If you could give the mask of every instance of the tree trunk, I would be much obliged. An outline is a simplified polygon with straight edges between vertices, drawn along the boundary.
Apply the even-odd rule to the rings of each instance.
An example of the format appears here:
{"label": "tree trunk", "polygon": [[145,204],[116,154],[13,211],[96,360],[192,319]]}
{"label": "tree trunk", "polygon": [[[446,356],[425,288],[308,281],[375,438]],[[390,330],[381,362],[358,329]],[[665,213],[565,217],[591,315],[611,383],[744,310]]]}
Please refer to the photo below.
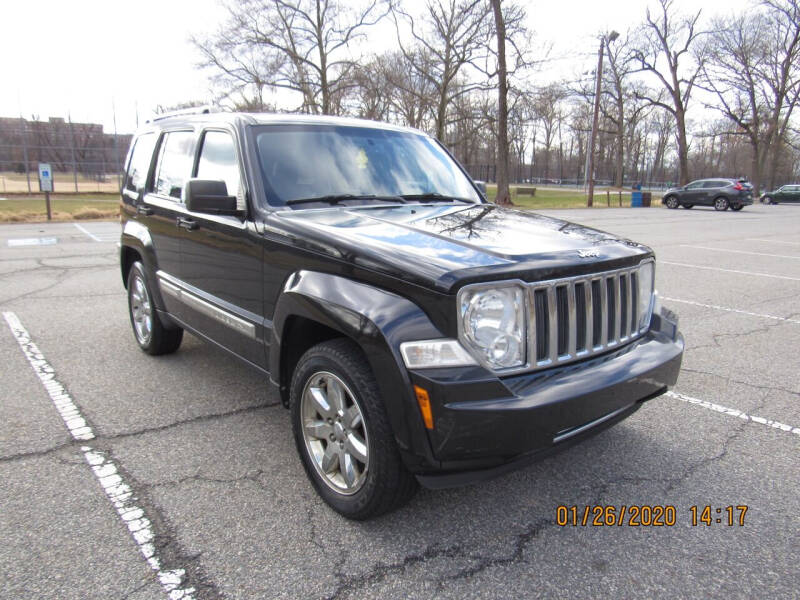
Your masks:
{"label": "tree trunk", "polygon": [[688,156],[688,145],[686,133],[684,109],[679,108],[676,112],[679,167],[679,184],[682,186],[689,183]]}
{"label": "tree trunk", "polygon": [[509,168],[509,155],[507,126],[508,116],[507,95],[508,91],[505,49],[505,26],[501,8],[501,0],[491,0],[495,20],[497,40],[498,60],[498,126],[497,149],[497,194],[495,202],[499,205],[511,205],[508,174]]}

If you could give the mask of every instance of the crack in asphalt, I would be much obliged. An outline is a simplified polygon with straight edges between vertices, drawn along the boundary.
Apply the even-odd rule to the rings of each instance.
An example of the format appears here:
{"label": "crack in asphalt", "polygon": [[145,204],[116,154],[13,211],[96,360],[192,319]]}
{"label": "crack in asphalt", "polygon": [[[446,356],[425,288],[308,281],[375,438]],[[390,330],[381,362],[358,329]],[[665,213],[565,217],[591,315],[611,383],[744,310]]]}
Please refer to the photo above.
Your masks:
{"label": "crack in asphalt", "polygon": [[382,581],[392,574],[403,573],[413,566],[441,557],[452,558],[461,558],[463,554],[459,545],[441,548],[434,544],[427,546],[421,553],[413,553],[405,555],[400,562],[388,564],[382,563],[375,564],[365,574],[355,576],[346,575],[342,570],[344,563],[338,565],[333,573],[339,583],[330,595],[321,597],[325,600],[339,600],[368,586]]}
{"label": "crack in asphalt", "polygon": [[46,449],[23,452],[11,455],[4,455],[0,456],[0,463],[8,463],[20,461],[32,458],[39,458],[48,457],[62,450],[78,448],[86,442],[80,442],[70,438],[71,440]]}
{"label": "crack in asphalt", "polygon": [[687,346],[686,351],[693,351],[710,348],[717,349],[723,349],[720,340],[729,338],[734,340],[740,338],[746,337],[758,333],[768,333],[773,329],[782,325],[780,321],[775,323],[769,324],[753,329],[747,331],[732,333],[711,333],[712,337],[713,343],[709,344],[704,344],[696,346]]}
{"label": "crack in asphalt", "polygon": [[38,293],[43,292],[58,286],[68,278],[68,273],[65,271],[56,274],[56,281],[40,288],[23,293],[13,297],[0,299],[0,304],[12,303],[12,302],[23,299]]}
{"label": "crack in asphalt", "polygon": [[344,560],[334,569],[334,575],[339,583],[331,595],[323,596],[324,600],[339,600],[359,593],[366,587],[380,583],[392,575],[403,574],[413,567],[439,558],[460,559],[476,563],[459,570],[454,574],[434,579],[438,589],[442,590],[448,582],[469,579],[491,568],[525,562],[525,551],[534,539],[538,538],[543,530],[557,525],[554,519],[541,518],[527,525],[509,540],[510,549],[506,554],[499,556],[487,556],[466,551],[461,543],[443,547],[437,544],[428,545],[420,552],[405,554],[400,561],[389,563],[377,563],[364,573],[353,577],[343,572]]}
{"label": "crack in asphalt", "polygon": [[250,481],[262,488],[265,486],[257,479],[267,473],[262,469],[258,469],[253,472],[249,472],[241,476],[226,478],[220,478],[205,476],[197,472],[194,474],[176,479],[152,483],[144,483],[140,484],[141,489],[152,489],[172,487],[178,487],[190,482],[211,483],[216,484],[227,485],[246,481]]}
{"label": "crack in asphalt", "polygon": [[119,596],[119,600],[127,600],[140,591],[152,584],[153,580],[151,575],[149,575],[141,580],[142,582],[131,590],[127,592],[123,593],[123,595]]}
{"label": "crack in asphalt", "polygon": [[154,427],[147,427],[134,431],[106,435],[98,434],[96,439],[111,440],[124,439],[133,437],[137,437],[145,434],[165,431],[186,425],[205,422],[227,417],[254,412],[264,409],[282,405],[281,401],[276,401],[241,408],[226,412],[206,414]]}
{"label": "crack in asphalt", "polygon": [[685,372],[706,375],[716,377],[728,382],[738,384],[755,389],[762,390],[776,391],[785,393],[796,396],[800,396],[800,392],[779,386],[776,386],[764,384],[758,384],[747,381],[736,379],[732,377],[720,374],[714,372],[682,367],[680,372]]}
{"label": "crack in asphalt", "polygon": [[[270,403],[266,403],[225,412],[207,414],[151,428],[143,428],[135,431],[106,435],[99,433],[97,425],[91,424],[97,442],[105,442],[135,437],[149,433],[165,431],[187,425],[206,422],[256,411],[281,405],[280,401]],[[79,449],[86,442],[70,439],[71,440],[45,449],[22,452],[15,454],[0,456],[0,463],[9,463],[33,458],[48,457],[60,451],[67,449]],[[90,418],[84,416],[88,424]]]}
{"label": "crack in asphalt", "polygon": [[[705,458],[689,466],[679,477],[675,478],[669,483],[665,489],[665,493],[670,492],[683,483],[701,469],[713,463],[721,461],[727,457],[729,446],[735,442],[748,428],[748,421],[740,421],[728,434],[722,444],[721,450],[713,455]],[[752,410],[757,413],[763,409],[767,401],[768,390],[764,390],[760,403]]]}
{"label": "crack in asphalt", "polygon": [[150,498],[147,492],[147,485],[139,481],[129,472],[125,468],[121,461],[113,455],[113,451],[104,444],[92,444],[114,463],[118,472],[134,492],[133,498],[135,505],[143,509],[148,518],[153,535],[152,543],[157,550],[163,565],[178,565],[185,570],[184,582],[185,588],[194,588],[196,597],[206,600],[222,600],[224,597],[210,577],[205,571],[200,560],[202,552],[191,554],[183,548],[178,539],[175,529],[164,514],[159,505]]}

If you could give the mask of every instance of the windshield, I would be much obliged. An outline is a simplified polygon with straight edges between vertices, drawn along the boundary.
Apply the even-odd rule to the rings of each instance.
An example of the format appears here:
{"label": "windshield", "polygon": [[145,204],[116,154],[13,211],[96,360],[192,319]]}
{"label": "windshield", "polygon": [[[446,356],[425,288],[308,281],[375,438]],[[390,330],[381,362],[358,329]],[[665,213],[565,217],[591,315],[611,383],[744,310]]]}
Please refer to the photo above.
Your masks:
{"label": "windshield", "polygon": [[[295,125],[276,125],[256,127],[256,143],[268,201],[271,205],[280,206],[299,200],[336,197],[357,203],[370,198],[356,198],[373,196],[372,201],[385,197],[409,196],[414,200],[424,201],[427,194],[477,202],[481,201],[471,182],[459,167],[433,139],[421,134],[362,127],[299,124]],[[296,208],[317,207],[313,202],[308,204],[296,203]]]}

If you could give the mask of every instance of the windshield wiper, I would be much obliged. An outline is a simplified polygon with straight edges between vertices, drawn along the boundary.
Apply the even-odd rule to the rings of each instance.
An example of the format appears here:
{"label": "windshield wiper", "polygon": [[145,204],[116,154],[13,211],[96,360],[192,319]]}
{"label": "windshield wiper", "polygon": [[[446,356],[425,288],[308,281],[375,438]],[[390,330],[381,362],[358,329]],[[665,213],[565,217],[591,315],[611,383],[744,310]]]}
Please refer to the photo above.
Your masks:
{"label": "windshield wiper", "polygon": [[429,192],[431,193],[413,194],[401,194],[399,197],[405,200],[418,200],[434,202],[447,202],[456,201],[470,204],[474,204],[475,202],[469,199],[444,195],[436,192]]}
{"label": "windshield wiper", "polygon": [[286,205],[293,205],[320,202],[333,205],[345,200],[372,200],[376,201],[404,203],[406,202],[404,198],[399,196],[377,196],[373,194],[367,195],[345,194],[335,194],[315,197],[296,199],[291,199],[285,202]]}

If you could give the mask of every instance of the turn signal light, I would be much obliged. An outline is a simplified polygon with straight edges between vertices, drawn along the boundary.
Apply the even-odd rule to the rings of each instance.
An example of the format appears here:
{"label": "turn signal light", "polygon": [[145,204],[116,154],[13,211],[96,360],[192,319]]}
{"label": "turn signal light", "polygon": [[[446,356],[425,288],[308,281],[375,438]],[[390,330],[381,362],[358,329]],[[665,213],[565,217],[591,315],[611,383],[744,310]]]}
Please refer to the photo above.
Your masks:
{"label": "turn signal light", "polygon": [[434,425],[430,399],[427,391],[419,386],[414,385],[414,389],[422,417],[426,428],[430,430],[434,429]]}

